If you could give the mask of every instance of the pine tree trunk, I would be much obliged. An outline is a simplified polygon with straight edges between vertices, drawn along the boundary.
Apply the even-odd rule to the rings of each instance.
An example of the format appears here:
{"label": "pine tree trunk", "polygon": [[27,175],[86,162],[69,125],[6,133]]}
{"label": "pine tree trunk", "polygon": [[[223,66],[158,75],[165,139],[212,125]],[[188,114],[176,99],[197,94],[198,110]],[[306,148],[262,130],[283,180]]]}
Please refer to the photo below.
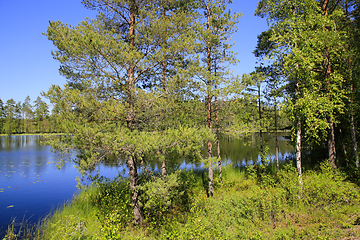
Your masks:
{"label": "pine tree trunk", "polygon": [[[132,193],[131,200],[131,205],[133,206],[133,210],[134,224],[136,225],[140,224],[143,220],[143,216],[139,201],[138,178],[137,170],[136,161],[132,156],[128,156],[127,162],[127,166],[129,169],[129,174],[130,188]],[[127,105],[128,103],[127,116],[127,126],[131,132],[134,128],[133,122],[135,117],[134,104],[135,80],[135,67],[130,65],[127,71],[128,73]],[[135,40],[134,42],[135,32],[134,28],[135,24],[136,4],[135,0],[133,0],[129,3],[130,7],[130,11],[129,34],[129,43],[131,48],[135,49]]]}
{"label": "pine tree trunk", "polygon": [[[209,197],[213,197],[214,193],[213,178],[213,173],[212,164],[213,163],[209,162],[208,173]],[[208,127],[211,131],[211,98],[212,97],[208,96],[207,101],[207,106],[208,116],[207,120],[208,124]],[[207,148],[208,154],[208,159],[211,159],[212,157],[212,142],[210,141],[208,141],[208,150]]]}
{"label": "pine tree trunk", "polygon": [[[162,82],[163,94],[166,94],[166,62],[165,57],[162,62]],[[165,152],[163,149],[162,153],[164,157],[164,160],[163,160],[161,169],[162,173],[162,179],[165,180],[167,174],[166,167],[166,163]],[[165,16],[165,13],[164,14]]]}
{"label": "pine tree trunk", "polygon": [[143,217],[139,201],[139,190],[137,189],[138,185],[138,178],[136,162],[134,158],[130,155],[129,154],[127,161],[127,166],[129,169],[129,177],[130,189],[132,194],[131,199],[131,204],[134,208],[133,212],[134,218],[134,224],[136,225],[140,224],[143,220]]}
{"label": "pine tree trunk", "polygon": [[222,171],[222,165],[220,152],[220,148],[219,137],[220,139],[219,132],[219,125],[218,121],[217,106],[217,101],[215,96],[215,98],[216,120],[216,133],[217,153],[218,160],[219,174],[220,179],[221,183],[223,182]]}
{"label": "pine tree trunk", "polygon": [[328,148],[329,160],[333,168],[337,168],[336,163],[336,156],[335,139],[335,131],[334,124],[330,116],[327,117],[327,118],[329,126],[328,135]]}
{"label": "pine tree trunk", "polygon": [[340,136],[339,134],[341,144],[342,146],[343,153],[346,159],[347,159],[347,153],[344,141],[342,130],[340,127],[339,130]]}
{"label": "pine tree trunk", "polygon": [[25,113],[23,113],[23,132],[26,133],[27,133],[26,128],[26,124]]}
{"label": "pine tree trunk", "polygon": [[[327,113],[326,117],[329,125],[328,136],[328,150],[329,160],[331,164],[335,169],[336,167],[336,158],[335,137],[335,130],[333,121],[331,117]],[[324,68],[325,80],[327,80],[328,87],[326,92],[330,92],[330,78],[332,71],[332,69],[331,58],[330,53],[328,45],[325,49],[324,56]],[[329,1],[330,0],[324,0],[322,3],[322,10],[324,15],[328,17]],[[326,30],[328,30],[329,32],[329,28],[325,26]],[[331,101],[331,97],[329,93],[329,98]]]}
{"label": "pine tree trunk", "polygon": [[[216,137],[217,151],[218,163],[219,171],[219,175],[221,183],[223,182],[222,171],[222,165],[220,151],[220,146],[219,137],[220,139],[219,132],[219,123],[218,112],[218,108],[217,95],[215,95],[215,100],[214,104],[215,110],[215,115],[216,133]],[[217,66],[216,65],[216,59],[215,62],[215,77],[216,75],[216,70]],[[217,88],[217,82],[215,85],[215,91]]]}
{"label": "pine tree trunk", "polygon": [[[348,64],[349,62],[350,80],[351,84],[350,91],[351,96],[350,101],[350,112],[351,116],[350,121],[350,128],[352,141],[353,145],[354,155],[355,159],[356,167],[359,168],[359,159],[357,147],[356,134],[354,119],[353,99],[353,83],[352,85],[353,80],[352,75],[353,75],[352,66],[352,60],[350,56],[349,59]],[[347,10],[348,12],[348,5],[346,5],[346,12]],[[347,17],[350,14],[347,12]]]}
{"label": "pine tree trunk", "polygon": [[[212,162],[209,162],[209,166],[208,171],[209,171],[208,176],[209,193],[209,197],[213,197],[214,193],[213,179],[213,175]],[[207,121],[209,130],[211,130],[212,129],[211,124],[211,100],[212,96],[208,89],[207,102]],[[207,51],[207,57],[208,71],[211,75],[211,53],[210,42],[208,42]],[[211,32],[210,31],[210,14],[211,16],[210,7],[208,1],[206,2],[207,20],[207,31]],[[208,141],[208,159],[212,159],[212,145],[211,141]],[[207,86],[211,88],[211,79],[207,79]]]}
{"label": "pine tree trunk", "polygon": [[355,126],[354,121],[354,117],[353,112],[352,105],[350,106],[351,110],[351,116],[350,120],[351,126],[351,136],[353,144],[354,154],[355,159],[356,167],[359,168],[359,160],[357,147],[356,134]]}

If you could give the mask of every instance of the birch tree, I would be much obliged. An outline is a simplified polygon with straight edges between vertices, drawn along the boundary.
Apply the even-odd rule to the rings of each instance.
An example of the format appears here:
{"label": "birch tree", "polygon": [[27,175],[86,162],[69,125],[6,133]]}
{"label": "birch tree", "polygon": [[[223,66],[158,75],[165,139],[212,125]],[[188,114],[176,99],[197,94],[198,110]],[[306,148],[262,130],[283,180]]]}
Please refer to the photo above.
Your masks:
{"label": "birch tree", "polygon": [[294,92],[293,97],[297,96],[295,101],[289,101],[292,105],[292,112],[304,120],[304,136],[317,145],[327,137],[328,154],[329,160],[333,167],[336,168],[335,125],[338,121],[338,117],[344,110],[345,91],[343,87],[344,79],[338,64],[345,49],[344,39],[345,33],[338,27],[337,18],[344,13],[338,6],[339,1],[331,1],[327,0],[321,1],[309,0],[298,2],[283,0],[278,1],[268,0],[262,0],[258,6],[256,14],[267,18],[271,31],[271,40],[278,46],[268,54],[268,57],[273,58],[275,62],[282,64],[287,79],[293,81],[292,88]]}

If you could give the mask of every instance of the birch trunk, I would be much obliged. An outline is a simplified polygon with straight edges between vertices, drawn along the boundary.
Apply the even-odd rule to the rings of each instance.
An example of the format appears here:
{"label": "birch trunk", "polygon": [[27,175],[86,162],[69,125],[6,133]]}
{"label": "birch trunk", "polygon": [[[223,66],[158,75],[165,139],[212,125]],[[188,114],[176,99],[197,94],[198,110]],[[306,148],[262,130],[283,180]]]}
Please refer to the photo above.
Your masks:
{"label": "birch trunk", "polygon": [[301,157],[301,123],[299,118],[297,125],[296,143],[296,163],[298,174],[299,179],[299,183],[302,187],[303,182],[302,181],[302,174]]}
{"label": "birch trunk", "polygon": [[164,157],[161,168],[162,178],[162,180],[165,180],[167,175],[166,160],[165,156],[165,152],[163,149],[162,154]]}
{"label": "birch trunk", "polygon": [[[263,153],[263,143],[262,128],[262,124],[261,107],[261,87],[259,82],[258,91],[258,98],[259,100],[258,105],[259,103],[258,107],[259,113],[260,129],[259,133],[260,135],[260,150],[261,154],[264,154]],[[262,164],[264,164],[263,155],[262,155],[261,156],[261,160]]]}

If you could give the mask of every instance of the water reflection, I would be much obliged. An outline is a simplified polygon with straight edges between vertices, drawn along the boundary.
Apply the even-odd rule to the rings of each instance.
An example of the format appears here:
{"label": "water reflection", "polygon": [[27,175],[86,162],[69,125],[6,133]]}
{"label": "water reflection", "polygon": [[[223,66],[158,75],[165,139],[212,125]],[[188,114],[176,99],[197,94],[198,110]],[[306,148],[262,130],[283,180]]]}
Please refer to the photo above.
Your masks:
{"label": "water reflection", "polygon": [[[221,153],[222,159],[229,161],[232,164],[236,166],[245,166],[251,164],[258,164],[261,158],[259,141],[260,143],[260,138],[259,134],[254,133],[249,136],[239,139],[231,139],[227,137],[223,137],[220,139]],[[289,133],[278,133],[279,161],[283,160],[294,156],[294,149],[289,140]],[[276,147],[275,134],[271,133],[263,133],[263,149],[268,148],[267,155],[270,159],[274,160],[276,156]]]}
{"label": "water reflection", "polygon": [[[80,175],[72,162],[66,162],[60,171],[56,168],[56,163],[59,159],[58,155],[51,152],[51,147],[40,145],[42,138],[38,136],[12,136],[10,137],[0,137],[0,231],[5,230],[13,217],[20,219],[24,217],[30,221],[36,223],[40,217],[44,217],[51,209],[72,198],[73,194],[77,192],[75,178]],[[258,134],[253,134],[249,136],[241,139],[231,139],[224,137],[220,138],[221,154],[223,160],[234,165],[242,166],[258,162],[260,158],[259,151],[259,138]],[[100,170],[100,174],[110,178],[115,177],[119,172],[126,175],[127,170],[123,158],[114,158],[105,164],[100,165],[97,169]],[[167,165],[170,168],[201,168],[202,164],[180,156],[172,156]],[[292,155],[293,149],[286,137],[289,134],[279,133],[279,150],[280,160]],[[275,159],[275,138],[273,134],[264,134],[264,145],[269,147],[269,156]],[[148,159],[147,169],[153,171],[158,171],[161,167],[161,163],[153,159]]]}
{"label": "water reflection", "polygon": [[0,137],[0,151],[5,151],[3,150],[10,151],[11,151],[15,149],[24,148],[34,146],[40,146],[40,144],[39,144],[42,139],[41,137],[37,136],[13,136],[9,137]]}
{"label": "water reflection", "polygon": [[[253,164],[257,164],[261,161],[260,148],[259,141],[260,143],[260,137],[258,133],[253,133],[248,136],[240,138],[230,138],[226,136],[221,136],[220,141],[221,159],[226,164],[231,164],[235,166],[245,166]],[[167,168],[172,169],[176,168],[183,169],[201,169],[203,165],[198,160],[197,162],[190,158],[177,155],[167,156]],[[289,133],[281,132],[278,135],[279,161],[295,157],[294,156],[294,149],[290,141],[290,137]],[[267,149],[267,158],[274,162],[276,158],[276,141],[274,133],[263,133],[263,149]],[[161,168],[161,162],[157,161],[156,157],[150,157],[144,160],[146,163],[146,169],[153,172],[158,172]],[[111,166],[124,166],[126,163],[125,159],[113,156],[106,159],[106,165]],[[216,147],[213,146],[213,156],[217,156]],[[206,149],[203,149],[203,156],[207,155]]]}

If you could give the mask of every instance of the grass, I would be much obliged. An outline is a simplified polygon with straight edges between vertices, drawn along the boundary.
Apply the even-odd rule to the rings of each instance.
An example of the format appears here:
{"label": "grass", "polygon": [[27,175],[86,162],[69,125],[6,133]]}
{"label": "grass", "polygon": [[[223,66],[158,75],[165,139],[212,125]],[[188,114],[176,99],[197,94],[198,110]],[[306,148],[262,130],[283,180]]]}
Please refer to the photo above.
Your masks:
{"label": "grass", "polygon": [[[197,171],[177,172],[169,176],[168,181],[162,182],[159,178],[155,184],[144,175],[142,179],[142,201],[145,219],[141,226],[134,226],[131,222],[131,207],[129,199],[128,181],[120,177],[112,181],[104,180],[85,189],[69,203],[60,208],[40,223],[36,229],[37,233],[32,235],[31,239],[360,239],[360,194],[358,185],[345,180],[347,176],[340,171],[335,171],[327,164],[322,164],[317,171],[306,171],[303,176],[303,187],[299,186],[296,170],[289,164],[283,164],[280,171],[274,171],[271,167],[253,166],[243,169],[226,166],[223,171],[224,182],[221,183],[216,173],[214,183],[216,191],[214,199],[207,198],[207,171]],[[21,234],[14,235],[10,228],[6,239],[21,239]]]}

